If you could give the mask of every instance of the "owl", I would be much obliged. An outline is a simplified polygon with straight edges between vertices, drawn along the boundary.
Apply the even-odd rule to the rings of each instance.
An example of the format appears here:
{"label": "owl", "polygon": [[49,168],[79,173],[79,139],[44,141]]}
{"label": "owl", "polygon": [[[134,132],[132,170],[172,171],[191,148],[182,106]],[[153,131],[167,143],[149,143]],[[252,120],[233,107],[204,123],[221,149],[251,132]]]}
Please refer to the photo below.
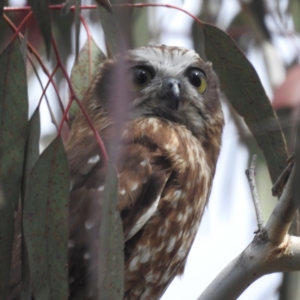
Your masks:
{"label": "owl", "polygon": [[[105,61],[84,97],[83,104],[93,123],[108,148],[114,136],[112,129],[117,120],[112,105],[111,97],[121,84],[114,79],[118,68],[125,68],[125,75],[122,79],[129,96],[128,107],[122,128],[119,154],[116,164],[118,176],[118,208],[122,221],[124,236],[124,299],[159,299],[175,276],[183,273],[188,254],[196,234],[209,197],[221,144],[221,135],[224,122],[219,97],[218,80],[211,63],[203,61],[195,51],[177,47],[158,45],[129,50],[124,56]],[[79,111],[74,120],[66,148],[70,166],[72,182],[70,197],[69,279],[70,285],[70,299],[97,299],[96,283],[97,279],[97,246],[99,242],[99,227],[101,223],[101,209],[105,178],[105,169],[95,137],[82,112]]]}

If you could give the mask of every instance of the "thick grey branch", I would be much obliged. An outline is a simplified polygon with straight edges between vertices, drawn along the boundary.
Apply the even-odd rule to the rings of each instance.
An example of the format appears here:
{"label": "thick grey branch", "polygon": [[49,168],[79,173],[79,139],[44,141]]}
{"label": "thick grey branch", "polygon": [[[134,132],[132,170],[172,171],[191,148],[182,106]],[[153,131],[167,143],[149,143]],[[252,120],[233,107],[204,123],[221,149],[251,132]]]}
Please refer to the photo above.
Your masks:
{"label": "thick grey branch", "polygon": [[224,269],[206,289],[198,299],[201,300],[235,299],[241,295],[243,291],[257,279],[264,275],[275,272],[286,272],[300,270],[300,238],[288,235],[288,230],[296,211],[296,205],[293,199],[292,194],[293,187],[296,179],[295,174],[295,165],[282,195],[268,221],[265,227],[259,232],[255,236],[253,240],[247,248]]}

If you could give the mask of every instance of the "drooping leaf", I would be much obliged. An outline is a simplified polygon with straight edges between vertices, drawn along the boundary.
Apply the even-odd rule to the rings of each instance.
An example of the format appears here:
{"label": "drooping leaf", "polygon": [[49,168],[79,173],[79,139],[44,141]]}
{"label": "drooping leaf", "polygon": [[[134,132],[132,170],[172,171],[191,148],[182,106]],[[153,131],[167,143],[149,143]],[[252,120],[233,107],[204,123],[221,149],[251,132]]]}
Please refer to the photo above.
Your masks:
{"label": "drooping leaf", "polygon": [[266,159],[273,184],[286,166],[287,150],[285,140],[275,112],[272,107],[254,68],[232,39],[226,33],[214,26],[203,23],[202,28],[205,38],[205,50],[208,60],[212,61],[214,69],[220,78],[221,86],[231,104],[239,115],[243,117],[247,125],[253,134]]}
{"label": "drooping leaf", "polygon": [[46,48],[47,55],[49,58],[50,53],[51,39],[51,21],[49,5],[50,4],[48,0],[28,0],[29,3],[32,8],[33,12],[34,15],[36,19],[40,29],[43,36]]}
{"label": "drooping leaf", "polygon": [[99,284],[98,289],[100,292],[99,300],[119,300],[123,299],[123,286],[124,260],[123,249],[124,245],[122,225],[119,212],[117,209],[118,197],[118,184],[117,175],[112,165],[110,165],[105,185],[104,193],[103,208],[101,218],[99,254]]}
{"label": "drooping leaf", "polygon": [[26,145],[26,157],[24,169],[24,186],[26,186],[26,182],[33,167],[39,157],[39,151],[40,129],[40,122],[39,107],[37,107],[32,116],[29,122],[29,133]]}
{"label": "drooping leaf", "polygon": [[98,5],[98,10],[102,27],[105,34],[105,38],[107,50],[108,58],[112,57],[118,53],[122,52],[122,51],[124,47],[123,42],[123,38],[120,33],[117,22],[115,14],[110,13],[108,10],[101,5]]}
{"label": "drooping leaf", "polygon": [[24,203],[23,222],[25,239],[28,252],[29,262],[33,292],[36,299],[67,299],[68,293],[68,285],[67,281],[68,271],[67,265],[68,221],[68,216],[69,176],[68,164],[66,154],[60,137],[57,137],[46,149],[41,155],[35,164],[28,179]]}
{"label": "drooping leaf", "polygon": [[5,1],[5,0],[0,0],[0,15],[1,17],[3,13],[3,9]]}
{"label": "drooping leaf", "polygon": [[97,3],[105,8],[108,12],[113,13],[113,10],[111,4],[109,0],[96,0]]}
{"label": "drooping leaf", "polygon": [[20,49],[22,53],[23,58],[26,65],[27,52],[27,48],[28,36],[28,29],[26,26],[25,34],[24,32],[23,39],[21,39],[20,45]]}
{"label": "drooping leaf", "polygon": [[83,99],[84,95],[96,74],[100,64],[106,59],[105,55],[97,45],[91,37],[90,42],[87,40],[84,46],[80,52],[78,58],[77,62],[75,63],[73,68],[71,72],[71,81],[76,94],[79,99]]}
{"label": "drooping leaf", "polygon": [[70,8],[73,4],[74,6],[74,0],[66,0],[64,3],[64,5],[61,11],[62,16],[64,16],[68,14],[69,14],[70,10]]}
{"label": "drooping leaf", "polygon": [[[103,53],[100,49],[96,44],[91,37],[90,42],[88,39],[79,54],[78,59],[73,68],[71,74],[71,81],[76,94],[79,99],[83,99],[84,95],[96,74],[100,64],[106,59],[105,55]],[[71,105],[70,115],[74,116],[77,110],[77,105],[73,102],[75,105]]]}
{"label": "drooping leaf", "polygon": [[[39,107],[37,107],[30,120],[29,125],[29,134],[26,146],[25,164],[24,169],[23,175],[22,190],[22,201],[24,206],[25,191],[28,178],[31,171],[39,156],[39,150],[40,128],[40,122]],[[31,296],[32,290],[31,292],[30,276],[28,256],[27,248],[25,243],[24,234],[22,236],[22,287],[21,296],[22,300],[31,300]]]}
{"label": "drooping leaf", "polygon": [[14,232],[14,214],[19,198],[24,160],[25,146],[27,137],[28,123],[27,79],[24,61],[18,44],[15,42],[10,44],[0,55],[0,299],[6,299],[6,293],[10,266],[12,245]]}

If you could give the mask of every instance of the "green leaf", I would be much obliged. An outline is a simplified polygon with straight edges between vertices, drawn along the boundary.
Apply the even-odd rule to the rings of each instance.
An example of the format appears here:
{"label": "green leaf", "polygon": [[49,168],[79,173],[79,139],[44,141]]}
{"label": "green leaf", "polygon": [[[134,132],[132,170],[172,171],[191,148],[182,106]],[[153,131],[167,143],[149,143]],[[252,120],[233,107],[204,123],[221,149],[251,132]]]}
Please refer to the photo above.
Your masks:
{"label": "green leaf", "polygon": [[29,3],[32,8],[34,16],[35,16],[40,29],[43,36],[46,48],[47,55],[49,58],[50,53],[51,39],[51,21],[49,5],[49,1],[47,0],[28,0]]}
{"label": "green leaf", "polygon": [[86,92],[96,74],[100,64],[106,59],[106,57],[91,37],[90,42],[87,40],[84,46],[80,52],[77,61],[72,69],[71,74],[71,82],[78,98],[82,100]]}
{"label": "green leaf", "polygon": [[14,211],[18,203],[20,191],[24,160],[25,146],[27,137],[28,123],[27,79],[23,56],[17,43],[12,43],[0,54],[0,266],[0,299],[6,299],[5,295],[6,293],[10,266],[12,245],[14,232]]}
{"label": "green leaf", "polygon": [[[106,57],[91,37],[90,42],[88,39],[79,54],[78,59],[73,68],[71,72],[71,82],[76,94],[79,99],[83,99],[86,92],[96,74],[100,64],[106,59]],[[77,110],[77,106],[72,105],[70,113],[71,116],[75,116]]]}
{"label": "green leaf", "polygon": [[5,0],[0,0],[0,17],[2,17],[4,4],[5,4]]}
{"label": "green leaf", "polygon": [[[22,186],[22,193],[23,205],[24,203],[24,199],[26,186],[29,175],[34,165],[39,157],[39,150],[40,128],[40,122],[39,107],[37,107],[30,120],[29,125],[29,136],[27,141],[26,150],[26,157],[25,162],[23,179]],[[22,297],[21,295],[22,300],[31,300],[31,295],[30,272],[29,267],[28,254],[25,242],[24,235],[23,233],[22,238]]]}
{"label": "green leaf", "polygon": [[46,149],[41,155],[34,166],[30,174],[26,190],[23,217],[24,235],[28,252],[31,277],[35,299],[52,300],[63,299],[67,299],[68,295],[68,270],[67,266],[68,234],[68,206],[69,186],[70,182],[68,164],[66,154],[60,137],[57,137]]}
{"label": "green leaf", "polygon": [[118,197],[118,182],[117,175],[113,166],[110,163],[104,191],[103,208],[101,218],[99,254],[99,284],[98,289],[100,292],[99,300],[123,300],[123,285],[124,263],[124,258],[123,249],[124,245],[122,224],[119,212],[117,209]]}
{"label": "green leaf", "polygon": [[[26,156],[24,170],[23,182],[23,186],[26,187],[26,182],[33,167],[39,157],[39,151],[40,129],[40,122],[39,107],[37,107],[32,116],[29,122],[29,133],[26,146]],[[25,197],[25,193],[24,191],[24,195]]]}
{"label": "green leaf", "polygon": [[[118,26],[115,15],[110,12],[104,7],[102,5],[98,5],[98,10],[102,27],[105,34],[105,38],[107,49],[108,57],[112,57],[118,53],[122,52],[123,41],[123,37],[122,37],[118,28]],[[99,0],[98,3],[100,2]]]}
{"label": "green leaf", "polygon": [[232,39],[226,33],[214,26],[203,23],[202,28],[205,38],[205,50],[208,60],[213,61],[213,67],[220,79],[221,85],[221,90],[224,91],[228,99],[238,114],[243,117],[247,125],[253,134],[260,148],[264,154],[273,184],[286,166],[287,150],[285,140],[275,112],[272,107],[254,68]]}
{"label": "green leaf", "polygon": [[74,5],[74,1],[76,0],[66,0],[63,7],[62,7],[61,11],[61,15],[64,16],[68,14],[69,14],[71,6]]}

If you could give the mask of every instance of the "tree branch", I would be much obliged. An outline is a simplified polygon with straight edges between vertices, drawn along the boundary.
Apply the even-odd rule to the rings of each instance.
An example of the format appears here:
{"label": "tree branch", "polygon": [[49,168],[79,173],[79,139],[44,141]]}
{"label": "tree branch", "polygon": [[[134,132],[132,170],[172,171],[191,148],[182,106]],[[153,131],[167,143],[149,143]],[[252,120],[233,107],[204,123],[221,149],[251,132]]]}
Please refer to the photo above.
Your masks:
{"label": "tree branch", "polygon": [[252,195],[254,205],[256,214],[258,229],[255,233],[256,233],[262,230],[264,225],[262,214],[259,203],[259,199],[258,195],[257,190],[255,179],[256,171],[255,173],[256,161],[257,156],[255,155],[253,155],[253,156],[250,168],[245,171],[246,175],[249,182],[250,187]]}
{"label": "tree branch", "polygon": [[250,244],[242,253],[226,266],[214,280],[205,290],[197,300],[212,300],[225,299],[229,300],[238,298],[254,281],[266,274],[277,272],[286,272],[300,270],[300,238],[288,235],[288,231],[297,208],[296,204],[292,196],[292,188],[295,183],[297,169],[296,171],[297,164],[294,164],[291,174],[282,194],[267,223],[254,237],[253,241]]}

